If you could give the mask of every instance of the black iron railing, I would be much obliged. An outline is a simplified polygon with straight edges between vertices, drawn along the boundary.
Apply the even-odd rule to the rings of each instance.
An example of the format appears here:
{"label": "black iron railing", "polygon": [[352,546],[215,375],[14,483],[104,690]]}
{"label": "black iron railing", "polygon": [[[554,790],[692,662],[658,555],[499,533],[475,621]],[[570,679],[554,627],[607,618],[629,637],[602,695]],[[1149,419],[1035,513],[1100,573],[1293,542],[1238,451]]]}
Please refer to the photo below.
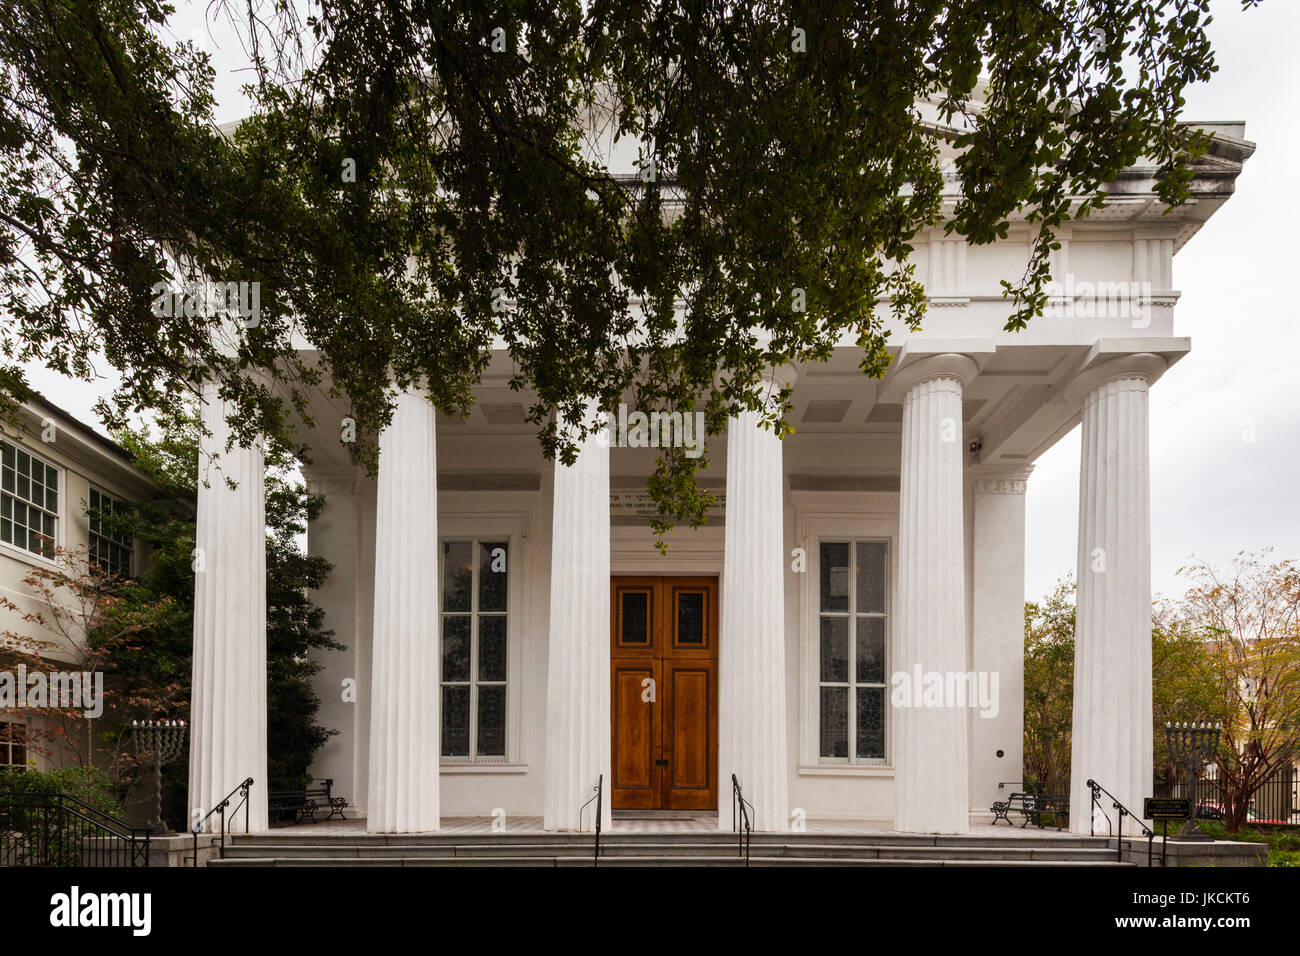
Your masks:
{"label": "black iron railing", "polygon": [[733,803],[733,829],[738,835],[738,855],[744,856],[746,868],[749,866],[750,850],[750,839],[752,828],[750,813],[755,807],[744,798],[742,789],[735,774],[731,774]]}
{"label": "black iron railing", "polygon": [[594,788],[594,795],[584,803],[580,809],[580,816],[579,825],[581,825],[582,813],[594,800],[596,805],[593,867],[598,866],[600,847],[600,843],[603,796],[603,773],[598,776],[598,781]]}
{"label": "black iron railing", "polygon": [[[1112,794],[1094,780],[1090,779],[1086,781],[1091,793],[1090,834],[1095,836],[1096,810],[1102,807],[1101,795],[1103,794],[1111,800],[1113,809],[1117,810],[1117,824],[1113,831],[1109,815],[1103,808],[1101,812],[1107,821],[1108,836],[1115,835],[1117,844],[1117,861],[1122,862],[1123,856],[1123,826],[1125,817],[1132,817],[1138,829],[1148,840],[1148,867],[1153,866],[1153,851],[1154,831],[1141,822],[1141,819],[1125,806]],[[1162,847],[1162,866],[1165,865],[1165,855]]]}
{"label": "black iron railing", "polygon": [[241,798],[240,803],[234,807],[232,814],[237,812],[242,807],[245,813],[244,832],[249,832],[249,792],[254,783],[253,777],[244,780],[200,820],[192,827],[193,845],[193,867],[199,867],[199,858],[198,837],[206,828],[211,817],[217,813],[221,819],[219,852],[220,858],[224,859],[227,831],[227,811],[236,794],[240,794]]}
{"label": "black iron railing", "polygon": [[134,827],[69,794],[18,792],[0,794],[0,866],[63,867],[148,867],[150,852],[150,829]]}

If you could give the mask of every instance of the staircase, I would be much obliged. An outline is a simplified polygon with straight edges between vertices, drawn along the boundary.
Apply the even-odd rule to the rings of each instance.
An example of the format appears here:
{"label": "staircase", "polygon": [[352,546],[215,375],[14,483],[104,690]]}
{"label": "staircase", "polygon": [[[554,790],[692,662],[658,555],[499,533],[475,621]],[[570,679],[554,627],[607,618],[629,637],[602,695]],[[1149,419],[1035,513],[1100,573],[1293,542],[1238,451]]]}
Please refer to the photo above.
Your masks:
{"label": "staircase", "polygon": [[[354,833],[333,835],[260,833],[234,836],[223,860],[213,860],[207,865],[225,867],[270,866],[593,866],[592,835],[531,833],[388,835]],[[753,834],[750,866],[1119,866],[1114,845],[1103,838],[1054,834],[1050,837],[926,836],[895,834]],[[600,866],[744,866],[734,835],[723,833],[604,833],[601,840]]]}

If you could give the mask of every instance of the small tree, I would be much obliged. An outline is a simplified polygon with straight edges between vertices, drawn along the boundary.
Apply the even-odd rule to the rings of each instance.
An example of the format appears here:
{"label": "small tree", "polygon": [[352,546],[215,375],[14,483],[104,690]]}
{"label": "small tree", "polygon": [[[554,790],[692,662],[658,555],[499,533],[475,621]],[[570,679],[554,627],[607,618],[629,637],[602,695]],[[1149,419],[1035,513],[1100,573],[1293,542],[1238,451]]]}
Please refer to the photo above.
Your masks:
{"label": "small tree", "polygon": [[1184,628],[1203,643],[1212,659],[1222,697],[1223,731],[1216,761],[1224,794],[1226,827],[1234,833],[1245,823],[1253,794],[1279,770],[1293,765],[1300,750],[1300,569],[1292,559],[1268,563],[1268,550],[1256,554],[1238,553],[1227,573],[1200,562],[1180,570],[1193,582],[1180,604]]}
{"label": "small tree", "polygon": [[28,748],[59,764],[106,769],[125,795],[135,780],[138,768],[128,731],[131,718],[147,719],[164,715],[174,706],[178,686],[143,686],[125,663],[145,643],[158,620],[171,614],[171,600],[164,596],[128,605],[121,594],[130,583],[109,573],[91,559],[85,547],[72,550],[54,549],[54,567],[34,566],[22,580],[35,596],[37,609],[24,612],[11,600],[0,595],[0,606],[16,615],[25,626],[22,630],[6,629],[0,637],[15,664],[25,665],[29,672],[72,671],[101,676],[103,683],[102,713],[92,718],[85,710],[62,705],[51,696],[43,705],[23,708],[36,719],[27,726]]}
{"label": "small tree", "polygon": [[1043,785],[1049,793],[1065,792],[1071,761],[1071,730],[1074,654],[1075,586],[1072,576],[1067,576],[1039,603],[1027,602],[1025,606],[1024,711],[1024,776]]}

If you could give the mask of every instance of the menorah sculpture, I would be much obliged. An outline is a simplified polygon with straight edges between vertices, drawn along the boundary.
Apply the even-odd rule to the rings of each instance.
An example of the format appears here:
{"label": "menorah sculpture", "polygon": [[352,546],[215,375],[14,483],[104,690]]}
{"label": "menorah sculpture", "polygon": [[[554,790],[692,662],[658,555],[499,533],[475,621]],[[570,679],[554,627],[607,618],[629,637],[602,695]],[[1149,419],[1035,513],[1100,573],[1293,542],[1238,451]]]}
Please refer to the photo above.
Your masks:
{"label": "menorah sculpture", "polygon": [[161,768],[180,754],[185,740],[186,726],[184,721],[149,721],[133,721],[132,728],[137,754],[143,759],[152,759],[154,767],[154,812],[150,827],[157,835],[169,832],[161,817],[162,787]]}
{"label": "menorah sculpture", "polygon": [[1166,734],[1169,753],[1173,762],[1183,768],[1191,796],[1190,817],[1174,839],[1186,841],[1208,841],[1213,840],[1197,827],[1197,783],[1201,767],[1209,761],[1216,752],[1221,725],[1202,722],[1198,724],[1194,723],[1166,723]]}

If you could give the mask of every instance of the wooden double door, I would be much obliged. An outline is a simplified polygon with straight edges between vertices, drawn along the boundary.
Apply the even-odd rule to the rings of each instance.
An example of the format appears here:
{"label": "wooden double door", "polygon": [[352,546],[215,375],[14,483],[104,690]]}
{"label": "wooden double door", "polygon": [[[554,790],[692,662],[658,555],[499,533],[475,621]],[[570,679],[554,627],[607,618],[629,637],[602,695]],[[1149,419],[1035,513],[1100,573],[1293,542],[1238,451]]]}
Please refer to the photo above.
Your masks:
{"label": "wooden double door", "polygon": [[716,577],[614,577],[611,583],[611,670],[612,808],[622,809],[708,810],[717,808],[717,750],[718,590]]}

